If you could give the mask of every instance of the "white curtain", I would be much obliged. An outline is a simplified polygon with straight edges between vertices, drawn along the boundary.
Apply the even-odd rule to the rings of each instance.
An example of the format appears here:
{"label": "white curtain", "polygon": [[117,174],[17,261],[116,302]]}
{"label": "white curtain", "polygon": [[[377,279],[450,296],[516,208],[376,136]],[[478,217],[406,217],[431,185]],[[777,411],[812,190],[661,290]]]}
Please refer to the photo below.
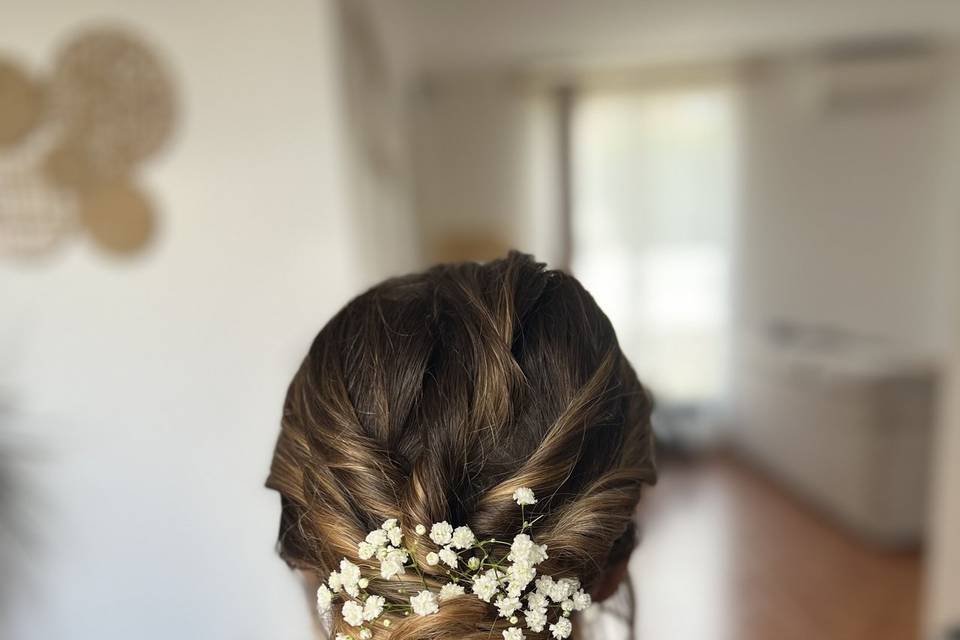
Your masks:
{"label": "white curtain", "polygon": [[676,89],[629,89],[588,92],[578,97],[573,116],[573,269],[609,315],[624,347],[642,379],[664,400],[683,402],[719,399],[726,384],[731,254],[737,185],[736,104],[733,89],[725,84]]}

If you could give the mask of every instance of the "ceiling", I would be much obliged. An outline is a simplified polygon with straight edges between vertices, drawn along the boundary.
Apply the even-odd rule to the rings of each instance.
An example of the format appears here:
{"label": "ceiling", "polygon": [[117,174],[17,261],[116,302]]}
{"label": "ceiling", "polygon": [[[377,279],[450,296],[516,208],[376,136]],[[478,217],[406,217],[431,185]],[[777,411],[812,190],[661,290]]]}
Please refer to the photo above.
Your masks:
{"label": "ceiling", "polygon": [[913,33],[945,35],[960,31],[960,3],[953,0],[480,0],[363,0],[386,41],[387,49],[407,67],[421,71],[506,66],[538,67],[632,63],[659,59],[722,54],[804,45],[841,38]]}

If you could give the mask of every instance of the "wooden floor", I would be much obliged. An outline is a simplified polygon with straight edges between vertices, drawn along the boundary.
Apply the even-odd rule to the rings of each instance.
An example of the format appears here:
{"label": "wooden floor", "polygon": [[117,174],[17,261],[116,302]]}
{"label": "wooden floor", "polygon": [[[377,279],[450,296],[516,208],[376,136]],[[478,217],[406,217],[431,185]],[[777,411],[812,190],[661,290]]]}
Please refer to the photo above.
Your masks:
{"label": "wooden floor", "polygon": [[918,553],[886,553],[872,548],[840,530],[756,472],[727,459],[663,467],[659,484],[645,496],[642,508],[643,540],[630,565],[635,584],[637,640],[911,640],[919,636],[920,559]]}

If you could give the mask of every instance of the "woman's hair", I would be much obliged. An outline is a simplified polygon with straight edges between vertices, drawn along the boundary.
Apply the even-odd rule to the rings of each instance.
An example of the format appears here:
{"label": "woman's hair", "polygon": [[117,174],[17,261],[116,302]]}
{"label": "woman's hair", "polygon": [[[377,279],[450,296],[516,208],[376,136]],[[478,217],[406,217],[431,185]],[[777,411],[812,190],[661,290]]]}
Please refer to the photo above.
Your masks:
{"label": "woman's hair", "polygon": [[[531,487],[540,501],[526,512],[528,520],[542,515],[536,526],[536,542],[548,545],[549,558],[538,569],[544,574],[579,577],[589,592],[607,568],[626,558],[634,546],[633,516],[644,485],[655,481],[650,415],[652,402],[621,350],[610,322],[576,279],[518,253],[484,264],[451,264],[383,282],[351,301],[320,331],[290,385],[284,405],[281,430],[267,484],[281,494],[280,553],[291,566],[326,576],[344,556],[363,568],[371,592],[398,603],[422,584],[414,572],[385,581],[357,553],[357,543],[388,518],[397,518],[408,536],[417,525],[445,521],[469,525],[479,538],[511,536],[521,530],[520,512],[510,498],[518,487]],[[445,601],[436,615],[396,619],[389,629],[376,628],[374,637],[393,640],[489,638],[497,619],[494,607],[472,596]],[[428,582],[439,588],[443,572],[417,558]],[[332,630],[350,633],[334,608]]]}

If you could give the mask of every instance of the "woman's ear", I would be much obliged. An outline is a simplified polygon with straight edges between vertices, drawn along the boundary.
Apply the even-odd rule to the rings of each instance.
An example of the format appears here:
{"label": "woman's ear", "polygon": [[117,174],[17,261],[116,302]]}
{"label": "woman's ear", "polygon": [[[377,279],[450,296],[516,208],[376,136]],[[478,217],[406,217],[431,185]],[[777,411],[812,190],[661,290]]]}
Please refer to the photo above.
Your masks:
{"label": "woman's ear", "polygon": [[629,556],[618,563],[610,566],[591,591],[591,596],[594,602],[601,602],[607,599],[615,593],[626,576],[628,570]]}
{"label": "woman's ear", "polygon": [[315,628],[321,630],[323,634],[318,637],[328,637],[328,630],[325,626],[316,606],[316,595],[317,589],[323,582],[315,571],[309,570],[295,570],[304,591],[311,619]]}
{"label": "woman's ear", "polygon": [[639,540],[638,532],[639,528],[636,519],[631,519],[622,535],[613,544],[607,562],[607,568],[594,585],[591,591],[591,598],[596,602],[601,602],[612,596],[617,590],[627,575],[629,560],[637,547]]}

